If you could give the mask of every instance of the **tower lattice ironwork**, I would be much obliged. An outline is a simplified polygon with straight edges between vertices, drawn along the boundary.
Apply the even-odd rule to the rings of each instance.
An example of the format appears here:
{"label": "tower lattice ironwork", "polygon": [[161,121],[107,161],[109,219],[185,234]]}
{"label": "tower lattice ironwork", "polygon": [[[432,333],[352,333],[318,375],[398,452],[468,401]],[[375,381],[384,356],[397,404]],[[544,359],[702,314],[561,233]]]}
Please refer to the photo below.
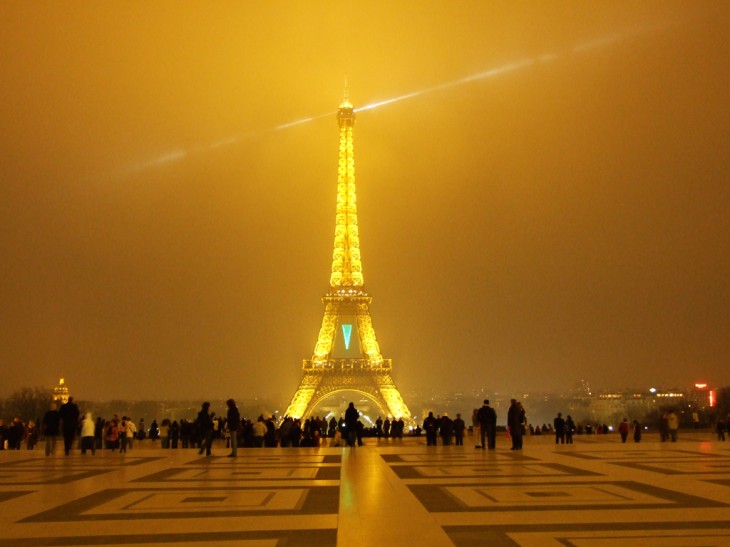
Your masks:
{"label": "tower lattice ironwork", "polygon": [[329,290],[322,298],[325,307],[324,315],[312,358],[303,361],[304,376],[285,414],[297,418],[307,417],[323,399],[338,391],[354,391],[363,394],[378,404],[385,413],[408,420],[411,416],[391,376],[392,361],[382,357],[368,309],[372,299],[365,290],[362,269],[357,217],[353,131],[356,112],[346,96],[337,113],[340,135],[334,248]]}

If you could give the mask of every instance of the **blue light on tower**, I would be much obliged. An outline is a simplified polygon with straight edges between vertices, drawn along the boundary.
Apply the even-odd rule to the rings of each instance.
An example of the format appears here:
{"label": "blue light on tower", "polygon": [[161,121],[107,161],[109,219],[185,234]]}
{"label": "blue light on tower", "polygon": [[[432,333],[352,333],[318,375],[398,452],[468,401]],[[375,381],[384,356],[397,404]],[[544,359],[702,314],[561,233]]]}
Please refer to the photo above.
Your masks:
{"label": "blue light on tower", "polygon": [[342,327],[346,350],[349,350],[350,341],[351,337],[352,329],[352,325],[350,324],[343,324]]}

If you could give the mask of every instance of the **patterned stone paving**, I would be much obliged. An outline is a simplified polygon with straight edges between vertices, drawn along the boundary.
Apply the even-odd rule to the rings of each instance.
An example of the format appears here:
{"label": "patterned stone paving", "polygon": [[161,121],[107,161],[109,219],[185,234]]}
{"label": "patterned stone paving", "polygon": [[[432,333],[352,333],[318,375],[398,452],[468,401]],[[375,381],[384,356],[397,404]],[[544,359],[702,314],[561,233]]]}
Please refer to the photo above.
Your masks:
{"label": "patterned stone paving", "polygon": [[278,545],[400,545],[417,542],[422,545],[460,545],[689,546],[730,545],[730,449],[702,431],[682,434],[678,443],[647,442],[622,444],[613,436],[577,438],[574,445],[555,446],[550,438],[526,438],[523,452],[510,451],[505,441],[494,451],[475,450],[469,441],[462,447],[426,447],[424,439],[407,439],[398,443],[367,440],[362,448],[278,449],[240,449],[238,458],[227,458],[223,446],[215,448],[213,458],[200,457],[195,450],[162,450],[145,440],[125,455],[103,451],[96,454],[44,457],[42,451],[0,451],[0,545],[136,545],[181,544],[273,546]]}

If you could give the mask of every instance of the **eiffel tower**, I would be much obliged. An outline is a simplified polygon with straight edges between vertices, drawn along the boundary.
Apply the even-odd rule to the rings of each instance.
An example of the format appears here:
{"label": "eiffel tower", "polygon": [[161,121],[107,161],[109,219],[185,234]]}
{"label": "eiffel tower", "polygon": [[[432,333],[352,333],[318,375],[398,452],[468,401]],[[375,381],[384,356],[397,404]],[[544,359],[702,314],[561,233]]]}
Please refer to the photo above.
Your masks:
{"label": "eiffel tower", "polygon": [[375,402],[385,414],[408,421],[411,415],[392,379],[392,361],[382,357],[368,309],[372,299],[365,290],[362,269],[357,217],[353,134],[355,111],[345,92],[344,102],[340,105],[337,116],[340,134],[336,214],[333,258],[329,291],[321,298],[325,306],[324,315],[312,358],[303,361],[303,379],[285,414],[297,418],[308,417],[319,403],[331,394],[341,391],[354,391],[364,395]]}

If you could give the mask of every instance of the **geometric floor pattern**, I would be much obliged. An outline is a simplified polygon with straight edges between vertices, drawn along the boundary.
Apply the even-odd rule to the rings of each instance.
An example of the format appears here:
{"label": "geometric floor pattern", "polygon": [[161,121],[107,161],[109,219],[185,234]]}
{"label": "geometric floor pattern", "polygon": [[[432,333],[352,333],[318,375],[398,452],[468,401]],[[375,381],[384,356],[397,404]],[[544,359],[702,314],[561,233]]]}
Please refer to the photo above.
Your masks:
{"label": "geometric floor pattern", "polygon": [[0,451],[0,546],[71,545],[153,545],[334,546],[377,545],[538,546],[730,546],[730,444],[716,442],[709,432],[681,432],[678,443],[661,443],[647,435],[641,444],[621,444],[615,435],[576,437],[574,445],[555,445],[549,437],[526,437],[523,451],[510,451],[507,440],[499,439],[496,451],[475,450],[472,438],[465,439],[465,446],[427,447],[423,438],[391,442],[367,439],[361,448],[240,449],[238,458],[227,458],[224,446],[214,447],[214,457],[200,457],[195,450],[162,450],[150,441],[139,443],[125,455],[100,450],[95,454],[44,457],[43,451]]}

